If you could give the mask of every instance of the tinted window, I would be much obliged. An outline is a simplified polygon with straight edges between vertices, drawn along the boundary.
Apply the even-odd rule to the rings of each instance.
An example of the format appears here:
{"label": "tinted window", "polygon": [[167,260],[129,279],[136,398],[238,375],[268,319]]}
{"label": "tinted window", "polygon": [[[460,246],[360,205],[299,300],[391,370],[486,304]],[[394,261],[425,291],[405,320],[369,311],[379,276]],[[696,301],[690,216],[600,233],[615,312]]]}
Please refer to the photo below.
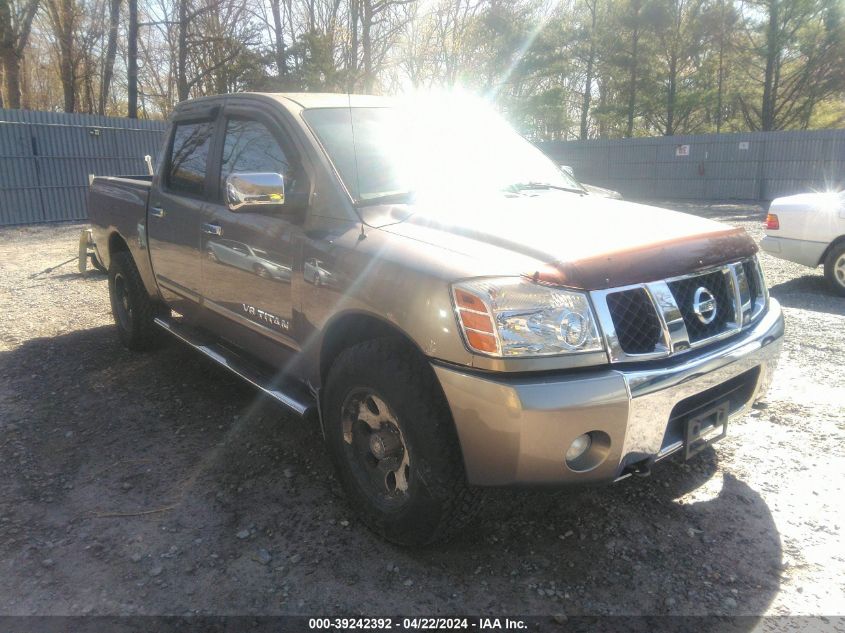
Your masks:
{"label": "tinted window", "polygon": [[265,172],[277,173],[284,176],[287,189],[291,184],[290,164],[283,150],[265,125],[256,121],[231,119],[227,121],[221,169],[221,190],[225,192],[225,180],[231,173]]}
{"label": "tinted window", "polygon": [[[391,163],[390,157],[379,151],[372,139],[379,135],[368,133],[374,123],[392,114],[386,109],[370,109],[355,108],[354,115],[350,108],[323,108],[304,111],[303,115],[316,133],[353,198],[357,199],[379,194],[391,190],[402,190],[404,183],[384,183],[380,180],[400,180],[394,177],[395,165]],[[392,136],[403,136],[394,132]]]}
{"label": "tinted window", "polygon": [[213,123],[209,122],[177,124],[175,129],[168,178],[168,187],[175,191],[196,195],[201,195],[203,191],[210,145],[213,132]]}

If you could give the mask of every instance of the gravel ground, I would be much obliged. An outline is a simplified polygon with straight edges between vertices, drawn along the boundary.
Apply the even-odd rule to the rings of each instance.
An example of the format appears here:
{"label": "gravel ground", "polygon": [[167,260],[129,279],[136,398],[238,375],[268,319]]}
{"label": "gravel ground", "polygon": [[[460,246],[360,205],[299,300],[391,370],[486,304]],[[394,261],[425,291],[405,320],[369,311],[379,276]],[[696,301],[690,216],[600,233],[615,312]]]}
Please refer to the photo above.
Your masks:
{"label": "gravel ground", "polygon": [[[769,396],[718,445],[688,464],[667,461],[647,479],[630,479],[610,487],[563,491],[495,491],[477,522],[454,543],[422,550],[402,550],[377,539],[355,520],[334,479],[316,427],[291,418],[230,375],[177,343],[149,355],[135,355],[120,347],[110,320],[105,276],[98,273],[78,274],[73,263],[38,274],[75,254],[79,225],[0,229],[0,469],[0,614],[419,614],[843,614],[845,566],[842,547],[845,374],[845,301],[827,291],[821,273],[762,255],[772,294],[784,305],[788,325],[784,353]],[[758,206],[727,205],[675,206],[747,228],[758,239],[764,211]]]}

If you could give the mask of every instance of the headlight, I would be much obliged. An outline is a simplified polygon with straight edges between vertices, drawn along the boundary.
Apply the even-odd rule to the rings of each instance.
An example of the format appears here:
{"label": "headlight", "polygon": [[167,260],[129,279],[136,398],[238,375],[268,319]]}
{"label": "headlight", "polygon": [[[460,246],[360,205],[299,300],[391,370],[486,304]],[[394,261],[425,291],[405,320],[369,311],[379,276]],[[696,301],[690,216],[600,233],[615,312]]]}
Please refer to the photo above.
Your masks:
{"label": "headlight", "polygon": [[603,350],[595,319],[586,294],[543,286],[514,276],[514,278],[478,279],[454,284],[452,290],[459,321],[467,344],[473,351],[492,356],[506,357],[525,356],[542,356],[599,351]]}

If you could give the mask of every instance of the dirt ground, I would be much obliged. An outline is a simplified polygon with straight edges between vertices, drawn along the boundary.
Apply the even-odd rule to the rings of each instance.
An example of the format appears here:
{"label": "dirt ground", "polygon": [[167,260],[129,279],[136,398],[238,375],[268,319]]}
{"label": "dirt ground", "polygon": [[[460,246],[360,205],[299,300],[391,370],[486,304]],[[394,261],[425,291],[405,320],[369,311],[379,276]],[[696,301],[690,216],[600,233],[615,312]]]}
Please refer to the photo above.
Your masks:
{"label": "dirt ground", "polygon": [[[845,301],[827,290],[821,273],[762,255],[772,295],[783,304],[788,326],[783,356],[769,396],[716,447],[686,465],[668,460],[648,478],[628,480],[609,487],[562,491],[495,491],[476,523],[456,542],[422,550],[401,550],[377,538],[356,521],[336,483],[317,428],[286,415],[235,378],[176,342],[153,354],[136,355],[121,348],[111,323],[105,277],[99,273],[77,274],[74,262],[44,274],[37,273],[74,255],[80,225],[0,229],[0,615],[51,614],[247,614],[372,615],[507,614],[842,614],[845,610],[845,550],[842,546],[845,410]],[[674,206],[744,227],[759,239],[764,211],[752,205]]]}

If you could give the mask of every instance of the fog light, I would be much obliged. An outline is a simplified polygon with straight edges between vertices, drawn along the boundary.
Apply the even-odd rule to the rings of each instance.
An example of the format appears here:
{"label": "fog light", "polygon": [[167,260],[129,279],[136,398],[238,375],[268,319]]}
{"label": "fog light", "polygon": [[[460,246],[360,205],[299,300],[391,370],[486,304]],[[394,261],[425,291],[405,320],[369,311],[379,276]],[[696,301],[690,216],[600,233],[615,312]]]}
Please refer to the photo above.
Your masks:
{"label": "fog light", "polygon": [[567,451],[566,450],[565,458],[568,463],[574,462],[588,451],[591,445],[592,441],[589,434],[582,434],[574,439]]}

